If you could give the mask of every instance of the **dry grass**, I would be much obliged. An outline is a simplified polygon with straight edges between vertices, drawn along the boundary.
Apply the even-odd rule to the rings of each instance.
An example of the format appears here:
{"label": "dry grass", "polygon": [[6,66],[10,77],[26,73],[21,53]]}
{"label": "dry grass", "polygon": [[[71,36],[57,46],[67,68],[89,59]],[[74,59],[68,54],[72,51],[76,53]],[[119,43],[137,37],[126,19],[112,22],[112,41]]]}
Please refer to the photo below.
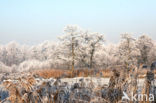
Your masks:
{"label": "dry grass", "polygon": [[[46,69],[42,70],[39,70],[33,71],[33,73],[38,75],[44,78],[52,78],[50,77],[57,78],[66,78],[81,77],[85,77],[92,76],[99,77],[103,77],[107,78],[111,76],[112,73],[110,69],[96,70],[90,69],[92,70],[88,69],[84,69],[74,70],[73,73],[69,70],[53,69]],[[138,70],[139,78],[145,78],[147,71],[146,69],[141,69],[143,70]],[[156,75],[156,70],[154,72]]]}
{"label": "dry grass", "polygon": [[[32,91],[32,87],[36,82],[34,78],[30,75],[29,77],[22,77],[18,79],[18,82],[6,81],[2,83],[4,84],[2,84],[9,92],[9,97],[4,100],[8,100],[12,102],[10,103],[18,103],[16,102],[21,103],[25,103],[24,97],[22,97],[23,95],[23,93],[27,93]],[[21,92],[22,91],[24,92]]]}
{"label": "dry grass", "polygon": [[81,77],[95,76],[98,77],[110,77],[111,73],[111,71],[107,69],[105,70],[94,70],[84,69],[74,70],[73,73],[69,70],[52,69],[46,69],[42,70],[39,70],[33,71],[33,73],[38,75],[44,78],[49,78],[53,77],[54,78],[66,78]]}
{"label": "dry grass", "polygon": [[68,76],[70,73],[68,70],[64,70],[50,69],[46,69],[42,70],[37,70],[33,72],[33,73],[38,75],[44,78],[49,78],[53,77],[54,78],[58,78],[64,75]]}

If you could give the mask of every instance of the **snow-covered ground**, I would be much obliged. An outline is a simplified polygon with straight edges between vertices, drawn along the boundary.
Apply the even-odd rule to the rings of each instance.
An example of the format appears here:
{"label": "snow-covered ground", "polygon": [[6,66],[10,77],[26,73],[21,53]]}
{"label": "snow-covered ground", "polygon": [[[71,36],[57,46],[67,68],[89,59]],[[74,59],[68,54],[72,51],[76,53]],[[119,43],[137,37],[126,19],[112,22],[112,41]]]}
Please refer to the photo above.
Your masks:
{"label": "snow-covered ground", "polygon": [[[100,86],[104,85],[108,85],[110,78],[106,78],[92,77],[77,77],[73,78],[62,78],[61,81],[64,82],[69,82],[67,83],[71,84],[79,82],[79,80],[83,79],[85,82],[86,83],[93,82],[93,84],[96,84],[94,85],[99,86],[100,84]],[[143,86],[145,81],[145,79],[144,78],[140,78],[139,80],[138,78],[138,86]],[[155,83],[156,85],[156,82],[154,82]]]}
{"label": "snow-covered ground", "polygon": [[61,81],[64,82],[68,82],[70,84],[79,83],[77,82],[83,81],[87,84],[91,83],[91,81],[94,85],[95,86],[97,87],[98,86],[108,85],[109,81],[109,78],[105,78],[93,77],[76,77],[74,78],[62,78]]}

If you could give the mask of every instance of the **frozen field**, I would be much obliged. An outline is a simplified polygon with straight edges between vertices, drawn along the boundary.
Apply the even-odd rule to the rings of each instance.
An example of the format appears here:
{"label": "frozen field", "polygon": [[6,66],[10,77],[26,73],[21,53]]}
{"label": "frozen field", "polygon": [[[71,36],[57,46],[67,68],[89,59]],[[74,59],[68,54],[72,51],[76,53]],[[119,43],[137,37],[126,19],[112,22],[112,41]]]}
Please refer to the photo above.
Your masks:
{"label": "frozen field", "polygon": [[[93,82],[93,84],[95,84],[97,86],[108,85],[110,78],[106,78],[92,77],[78,77],[74,78],[64,78],[60,80],[63,82],[68,82],[70,84],[76,83],[80,80],[83,79],[86,83]],[[145,79],[144,78],[140,78],[139,80],[138,78],[138,86],[143,86],[144,84]],[[155,84],[156,86],[156,81]]]}
{"label": "frozen field", "polygon": [[[1,74],[0,92],[0,96],[1,96],[0,100],[4,102],[1,103],[11,103],[11,101],[22,101],[19,103],[23,103],[26,102],[26,103],[35,101],[39,103],[49,103],[47,102],[53,103],[54,101],[57,103],[77,103],[76,101],[78,101],[78,103],[107,103],[107,99],[116,100],[117,100],[116,96],[121,96],[122,94],[122,90],[118,89],[114,89],[113,91],[109,88],[108,87],[110,78],[92,77],[84,77],[66,78],[56,79],[52,78],[46,79],[29,74],[13,74],[9,75],[7,74],[3,74],[2,76]],[[138,82],[138,87],[141,89],[144,85],[144,79],[139,79]],[[111,97],[109,93],[110,89],[112,91],[111,95],[114,95]]]}

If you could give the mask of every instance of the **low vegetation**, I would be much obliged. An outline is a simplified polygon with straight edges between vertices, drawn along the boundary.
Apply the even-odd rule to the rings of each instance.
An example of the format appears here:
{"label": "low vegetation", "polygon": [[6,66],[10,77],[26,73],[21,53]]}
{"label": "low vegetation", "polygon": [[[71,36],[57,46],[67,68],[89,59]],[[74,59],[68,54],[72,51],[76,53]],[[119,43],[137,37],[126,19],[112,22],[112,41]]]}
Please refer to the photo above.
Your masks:
{"label": "low vegetation", "polygon": [[[82,69],[78,70],[74,70],[73,75],[71,71],[71,70],[54,69],[41,69],[43,70],[38,70],[32,71],[33,73],[40,76],[41,77],[46,78],[44,79],[53,78],[66,78],[81,77],[99,77],[106,78],[110,78],[112,74],[112,71],[110,69],[98,70]],[[138,73],[138,77],[141,78],[145,78],[146,74],[148,70],[149,69],[142,69],[144,70],[139,70]],[[156,74],[156,70],[154,70],[155,75]]]}
{"label": "low vegetation", "polygon": [[[33,71],[25,73],[19,73],[21,74],[16,73],[6,74],[1,75],[0,93],[1,97],[0,99],[2,103],[32,103],[30,102],[39,103],[113,103],[128,102],[128,103],[132,102],[132,100],[130,100],[122,99],[123,94],[123,90],[131,99],[131,93],[129,92],[138,93],[145,93],[149,94],[151,93],[155,93],[155,87],[152,83],[154,79],[153,77],[154,75],[154,71],[147,71],[144,78],[145,78],[143,82],[139,84],[138,80],[141,80],[138,76],[138,70],[139,69],[134,66],[133,67],[122,69],[114,69],[111,71],[106,70],[108,76],[107,78],[103,78],[104,74],[102,73],[106,71],[98,71],[97,74],[92,70],[88,70],[88,72],[85,68],[84,70],[74,71],[72,74],[70,71],[66,70],[53,70],[55,69],[47,70]],[[142,103],[142,101],[138,101],[138,97],[137,99],[136,97],[137,101],[133,101],[134,102]],[[150,102],[149,100],[146,101]],[[81,74],[84,73],[83,75]]]}

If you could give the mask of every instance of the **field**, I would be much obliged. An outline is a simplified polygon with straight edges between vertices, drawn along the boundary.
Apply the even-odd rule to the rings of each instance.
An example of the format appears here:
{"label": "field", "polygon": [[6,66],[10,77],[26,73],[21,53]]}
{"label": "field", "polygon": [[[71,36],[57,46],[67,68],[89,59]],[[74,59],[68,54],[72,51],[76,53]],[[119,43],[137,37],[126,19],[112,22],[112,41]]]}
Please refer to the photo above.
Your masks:
{"label": "field", "polygon": [[[130,80],[134,78],[130,78],[128,76],[126,81],[126,77],[123,77],[123,71],[117,72],[119,71],[111,70],[89,70],[87,69],[75,70],[72,72],[69,70],[43,69],[45,70],[37,70],[25,73],[26,72],[20,73],[9,73],[11,74],[5,73],[0,75],[1,77],[0,94],[1,98],[0,98],[2,103],[17,103],[15,102],[22,103],[110,103],[131,102],[126,100],[122,100],[123,93],[122,92],[124,89],[131,90],[135,91],[134,87],[138,89],[140,93],[144,92],[144,94],[147,86],[149,88],[150,82],[148,86],[147,85],[147,76],[146,74],[147,70],[143,70],[139,72],[138,73],[138,77],[136,81],[137,82],[135,86],[132,85],[134,81]],[[125,78],[124,82],[121,80]],[[126,85],[125,87],[126,83],[128,83],[127,86]],[[153,82],[155,86],[155,82]]]}

